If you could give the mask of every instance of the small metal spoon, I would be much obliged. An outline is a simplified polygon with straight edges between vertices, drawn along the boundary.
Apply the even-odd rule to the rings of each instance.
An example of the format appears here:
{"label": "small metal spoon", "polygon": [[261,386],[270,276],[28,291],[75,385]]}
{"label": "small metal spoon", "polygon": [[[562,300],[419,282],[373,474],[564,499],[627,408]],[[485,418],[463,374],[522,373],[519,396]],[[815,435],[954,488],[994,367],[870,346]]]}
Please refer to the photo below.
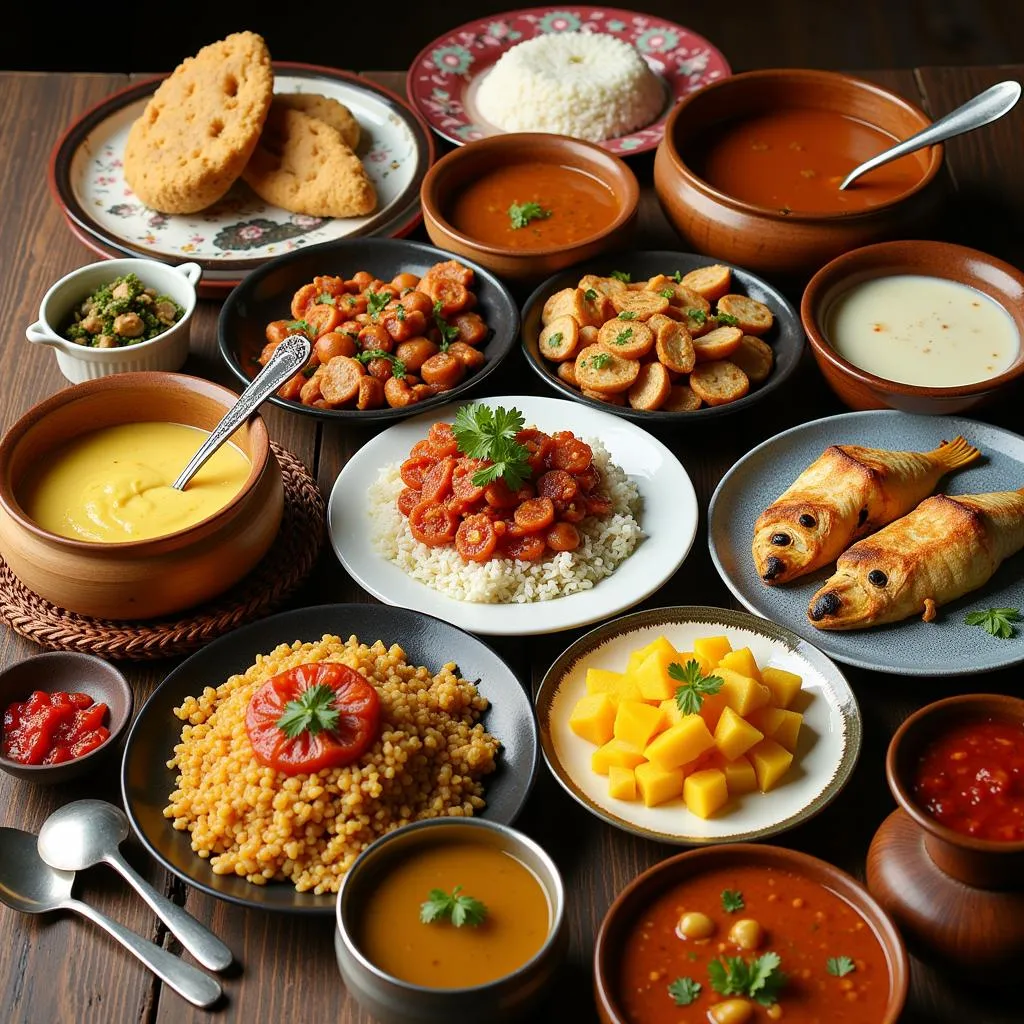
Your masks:
{"label": "small metal spoon", "polygon": [[120,854],[118,847],[129,835],[129,822],[120,807],[101,800],[83,799],[66,804],[51,814],[43,824],[38,839],[38,854],[49,867],[65,871],[80,871],[106,861],[127,880],[188,951],[204,966],[220,972],[230,966],[233,956],[230,948],[208,929],[179,906],[159,893],[132,869]]}
{"label": "small metal spoon", "polygon": [[268,397],[304,366],[309,359],[312,351],[312,344],[306,336],[297,334],[288,337],[278,345],[267,362],[214,429],[172,485],[173,489],[184,490],[191,479],[205,463],[256,410]]}
{"label": "small metal spoon", "polygon": [[34,834],[7,827],[0,827],[0,901],[17,911],[36,914],[63,909],[73,911],[94,921],[140,960],[154,973],[189,1002],[200,1007],[209,1007],[222,996],[222,988],[217,980],[121,925],[87,904],[72,898],[71,894],[75,878],[75,873],[50,868],[40,857],[37,848],[37,838]]}
{"label": "small metal spoon", "polygon": [[1019,99],[1022,89],[1019,82],[1008,80],[992,86],[924,129],[898,144],[869,159],[854,169],[839,185],[839,190],[845,190],[852,182],[863,174],[893,160],[930,145],[936,144],[991,123],[1010,111]]}

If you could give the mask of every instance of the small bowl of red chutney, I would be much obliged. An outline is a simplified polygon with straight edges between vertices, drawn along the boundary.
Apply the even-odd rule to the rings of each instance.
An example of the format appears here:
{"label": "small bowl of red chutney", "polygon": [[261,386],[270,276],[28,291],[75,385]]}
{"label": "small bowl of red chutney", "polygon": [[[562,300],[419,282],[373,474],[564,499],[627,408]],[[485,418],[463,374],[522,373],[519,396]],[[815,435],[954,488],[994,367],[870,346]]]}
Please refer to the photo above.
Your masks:
{"label": "small bowl of red chutney", "polygon": [[46,785],[66,782],[97,770],[117,748],[133,712],[133,694],[125,678],[115,666],[96,656],[77,652],[53,651],[30,657],[7,668],[0,676],[0,769],[24,781]]}

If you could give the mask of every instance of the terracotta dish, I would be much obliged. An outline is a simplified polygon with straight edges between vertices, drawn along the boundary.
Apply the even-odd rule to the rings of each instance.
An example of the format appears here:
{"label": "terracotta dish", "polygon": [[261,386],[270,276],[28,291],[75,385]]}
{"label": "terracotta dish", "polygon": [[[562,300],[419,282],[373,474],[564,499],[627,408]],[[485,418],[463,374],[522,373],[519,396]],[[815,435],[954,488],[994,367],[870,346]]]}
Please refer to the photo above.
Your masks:
{"label": "terracotta dish", "polygon": [[[940,145],[903,158],[912,162],[902,192],[898,184],[872,198],[876,205],[818,210],[814,203],[803,213],[799,201],[771,203],[736,196],[722,189],[722,181],[733,187],[731,175],[723,179],[715,170],[713,146],[725,143],[719,133],[733,125],[740,127],[770,117],[811,118],[800,138],[822,137],[822,124],[835,120],[843,131],[875,128],[874,137],[851,140],[847,172],[863,159],[930,125],[926,113],[891,91],[846,74],[805,69],[770,69],[743,73],[711,84],[683,99],[670,114],[654,165],[655,189],[666,215],[691,249],[743,265],[755,273],[806,280],[824,262],[851,248],[908,233],[935,210],[941,193],[936,178],[944,158]],[[827,149],[803,169],[809,180],[818,174],[815,160],[827,161]],[[751,145],[791,152],[780,140],[764,144],[752,138]],[[828,167],[826,181],[843,172],[843,166]],[[837,144],[846,144],[845,136],[836,135]],[[805,145],[794,137],[793,147]]]}

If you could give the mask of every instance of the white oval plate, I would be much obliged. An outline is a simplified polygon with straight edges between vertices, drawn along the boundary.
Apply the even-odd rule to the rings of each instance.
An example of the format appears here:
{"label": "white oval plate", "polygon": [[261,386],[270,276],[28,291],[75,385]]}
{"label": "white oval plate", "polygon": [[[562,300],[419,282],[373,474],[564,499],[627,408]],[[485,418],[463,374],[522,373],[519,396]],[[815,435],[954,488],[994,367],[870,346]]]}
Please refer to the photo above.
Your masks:
{"label": "white oval plate", "polygon": [[328,506],[328,530],[334,552],[354,580],[379,600],[434,615],[472,632],[494,635],[534,635],[583,626],[622,612],[648,597],[673,575],[690,551],[698,525],[697,497],[687,473],[670,450],[640,427],[613,415],[568,401],[527,396],[479,398],[481,404],[518,408],[528,424],[547,431],[571,429],[579,438],[600,438],[612,458],[638,486],[642,503],[639,523],[646,536],[614,572],[591,589],[555,599],[523,604],[485,604],[455,600],[409,577],[402,569],[379,554],[371,545],[367,494],[383,466],[405,460],[413,443],[423,438],[432,423],[453,420],[461,402],[404,421],[371,439],[349,460],[334,484]]}
{"label": "white oval plate", "polygon": [[[823,809],[842,789],[855,767],[861,744],[861,717],[855,697],[842,672],[826,655],[788,630],[750,613],[715,607],[679,606],[636,612],[600,626],[573,643],[549,669],[537,694],[536,705],[543,754],[551,771],[569,794],[593,813],[613,825],[648,839],[683,845],[746,841],[767,837],[798,825]],[[573,733],[567,722],[576,703],[584,694],[587,667],[623,671],[632,651],[653,641],[662,634],[680,651],[691,649],[694,638],[711,635],[727,635],[734,649],[750,647],[759,667],[773,666],[796,673],[803,678],[803,691],[792,707],[804,715],[794,762],[780,785],[772,791],[733,797],[718,813],[705,820],[688,811],[680,797],[649,809],[640,801],[624,801],[609,797],[607,777],[592,772],[590,765],[595,746]]]}

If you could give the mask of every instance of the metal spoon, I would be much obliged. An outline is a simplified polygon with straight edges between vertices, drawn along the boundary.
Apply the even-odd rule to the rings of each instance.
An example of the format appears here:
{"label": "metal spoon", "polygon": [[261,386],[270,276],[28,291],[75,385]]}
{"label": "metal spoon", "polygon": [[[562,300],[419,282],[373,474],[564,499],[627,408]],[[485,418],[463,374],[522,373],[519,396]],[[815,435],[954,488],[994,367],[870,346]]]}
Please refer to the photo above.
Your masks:
{"label": "metal spoon", "polygon": [[296,334],[288,337],[278,345],[267,362],[214,429],[172,485],[175,489],[184,490],[190,480],[205,463],[256,410],[259,405],[306,364],[311,355],[312,345],[307,336]]}
{"label": "metal spoon", "polygon": [[863,174],[884,164],[922,148],[933,145],[991,123],[1010,111],[1019,99],[1022,89],[1019,82],[1008,80],[992,86],[924,129],[898,144],[869,159],[854,169],[839,185],[839,190],[845,190],[852,182]]}
{"label": "metal spoon", "polygon": [[50,868],[40,857],[37,848],[37,838],[34,834],[7,827],[0,827],[0,901],[17,911],[34,914],[64,909],[73,911],[94,921],[140,960],[154,973],[189,1002],[200,1007],[209,1007],[222,996],[222,988],[217,980],[114,921],[87,904],[72,898],[71,894],[75,878],[75,873]]}
{"label": "metal spoon", "polygon": [[231,964],[233,956],[229,947],[182,908],[159,893],[132,869],[120,854],[118,847],[129,835],[128,819],[120,808],[108,802],[91,799],[83,799],[66,804],[51,814],[44,823],[38,838],[38,854],[49,867],[64,871],[84,870],[102,862],[109,864],[127,880],[188,951],[204,966],[221,972]]}

